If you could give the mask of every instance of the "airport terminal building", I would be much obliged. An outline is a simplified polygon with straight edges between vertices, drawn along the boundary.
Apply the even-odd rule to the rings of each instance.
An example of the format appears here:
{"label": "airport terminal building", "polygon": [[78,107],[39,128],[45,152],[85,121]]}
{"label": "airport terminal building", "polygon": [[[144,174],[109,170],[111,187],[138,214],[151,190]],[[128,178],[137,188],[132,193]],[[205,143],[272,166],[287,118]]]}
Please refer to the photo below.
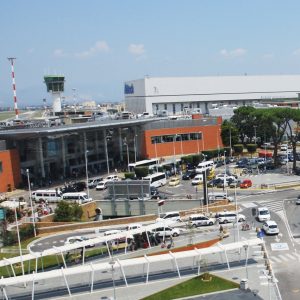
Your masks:
{"label": "airport terminal building", "polygon": [[21,184],[27,187],[27,170],[29,171],[30,177],[35,186],[44,186],[55,180],[67,180],[85,177],[87,166],[90,176],[109,173],[121,168],[126,170],[128,164],[139,160],[151,158],[174,157],[179,158],[184,155],[198,153],[203,150],[214,149],[222,146],[220,131],[222,119],[214,117],[204,118],[200,116],[194,119],[172,120],[165,118],[147,118],[119,120],[98,121],[52,127],[30,128],[20,128],[0,130],[0,192],[7,192],[9,187],[13,189]]}
{"label": "airport terminal building", "polygon": [[235,106],[254,105],[257,103],[268,103],[272,104],[289,102],[298,107],[300,88],[300,75],[268,75],[266,76],[229,76],[195,77],[146,77],[142,79],[134,80],[125,82],[124,92],[125,96],[125,105],[127,110],[136,113],[148,112],[149,114],[160,115],[162,112],[168,115],[180,115],[196,111],[205,114],[209,114],[209,109],[222,105],[231,105]]}

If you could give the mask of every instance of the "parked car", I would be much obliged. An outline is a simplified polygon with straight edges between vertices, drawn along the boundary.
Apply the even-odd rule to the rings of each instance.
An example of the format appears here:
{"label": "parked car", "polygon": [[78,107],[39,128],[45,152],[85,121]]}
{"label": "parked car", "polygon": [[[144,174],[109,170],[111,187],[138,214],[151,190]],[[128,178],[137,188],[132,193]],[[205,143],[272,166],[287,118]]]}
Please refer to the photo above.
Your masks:
{"label": "parked car", "polygon": [[214,187],[218,185],[218,183],[219,183],[223,180],[219,178],[216,178],[211,180],[207,183],[208,188],[209,187]]}
{"label": "parked car", "polygon": [[163,220],[177,221],[181,221],[181,219],[180,215],[178,211],[173,211],[171,212],[162,213],[158,216],[160,217],[156,219],[156,222],[165,221]]}
{"label": "parked car", "polygon": [[188,180],[193,179],[196,175],[197,174],[195,170],[188,170],[187,172],[182,175],[182,180]]}
{"label": "parked car", "polygon": [[163,200],[167,199],[167,195],[163,193],[158,193],[156,194],[151,196],[151,199]]}
{"label": "parked car", "polygon": [[88,186],[89,188],[93,188],[97,186],[103,179],[104,178],[96,178],[94,179],[90,179],[88,182]]}
{"label": "parked car", "polygon": [[74,182],[72,186],[73,186],[76,191],[76,192],[80,192],[85,190],[86,188],[86,182],[82,181],[80,182]]}
{"label": "parked car", "polygon": [[194,214],[189,217],[189,222],[193,227],[204,226],[210,226],[214,224],[215,222],[215,220],[211,218],[205,216],[201,214]]}
{"label": "parked car", "polygon": [[243,180],[240,184],[240,188],[248,188],[252,186],[252,181],[250,179],[247,179]]}
{"label": "parked car", "polygon": [[234,212],[226,211],[228,212],[224,212],[218,213],[217,212],[216,217],[219,223],[225,223],[232,222],[236,222],[236,218],[238,221],[239,222],[243,222],[247,219],[246,218],[245,216],[241,214],[237,214]]}
{"label": "parked car", "polygon": [[229,187],[231,188],[240,187],[240,185],[242,181],[238,179],[235,180],[230,182]]}
{"label": "parked car", "polygon": [[296,200],[296,205],[300,205],[300,196],[299,194]]}
{"label": "parked car", "polygon": [[169,182],[169,186],[176,186],[180,184],[180,181],[178,177],[175,177],[171,178]]}
{"label": "parked car", "polygon": [[99,190],[103,190],[107,188],[107,183],[110,181],[104,180],[102,181],[96,186],[96,190],[98,191]]}
{"label": "parked car", "polygon": [[226,174],[224,173],[220,173],[222,174],[217,174],[216,177],[217,178],[223,179],[223,181],[225,177],[226,179],[227,180],[235,180],[236,178],[236,176],[235,176],[230,173],[231,174],[226,173]]}
{"label": "parked car", "polygon": [[[82,236],[72,236],[67,238],[64,244],[67,245],[77,243],[75,242],[80,242],[89,240],[89,238]],[[96,246],[94,245],[96,244],[92,243],[87,246],[86,247],[86,248],[90,248]]]}
{"label": "parked car", "polygon": [[199,175],[196,175],[192,181],[192,185],[197,185],[203,183],[203,175],[201,174],[197,174]]}
{"label": "parked car", "polygon": [[180,235],[180,230],[178,228],[164,227],[160,227],[155,229],[154,229],[151,231],[155,234],[158,234],[159,237],[168,237],[172,236],[175,237]]}
{"label": "parked car", "polygon": [[276,222],[271,220],[267,220],[269,221],[264,222],[262,228],[265,233],[269,235],[273,234],[277,234],[279,233],[279,229]]}

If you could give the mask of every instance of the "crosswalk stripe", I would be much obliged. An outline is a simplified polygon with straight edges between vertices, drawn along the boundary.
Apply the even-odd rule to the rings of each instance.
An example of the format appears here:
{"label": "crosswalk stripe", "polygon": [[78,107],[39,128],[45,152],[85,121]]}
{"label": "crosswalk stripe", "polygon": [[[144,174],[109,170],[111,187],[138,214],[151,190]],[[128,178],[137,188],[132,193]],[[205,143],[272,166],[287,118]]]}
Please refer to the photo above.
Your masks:
{"label": "crosswalk stripe", "polygon": [[285,261],[289,261],[289,259],[283,255],[278,255],[279,258]]}
{"label": "crosswalk stripe", "polygon": [[272,261],[274,262],[275,259],[275,262],[281,262],[281,259],[277,258],[279,257],[273,256],[270,258],[270,261]]}
{"label": "crosswalk stripe", "polygon": [[291,254],[288,254],[287,252],[286,256],[294,260],[298,258],[296,257]]}

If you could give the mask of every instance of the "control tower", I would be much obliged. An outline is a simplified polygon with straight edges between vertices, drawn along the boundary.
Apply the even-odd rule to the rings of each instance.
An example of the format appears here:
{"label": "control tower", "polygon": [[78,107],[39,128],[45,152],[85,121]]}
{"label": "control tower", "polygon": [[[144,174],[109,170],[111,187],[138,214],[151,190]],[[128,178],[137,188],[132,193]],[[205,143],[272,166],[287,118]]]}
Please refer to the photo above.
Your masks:
{"label": "control tower", "polygon": [[61,93],[64,92],[64,87],[65,77],[62,75],[47,75],[45,76],[44,77],[44,81],[47,87],[47,92],[51,92],[52,96],[53,104],[53,111],[54,115],[57,112],[61,112],[62,108],[61,101]]}

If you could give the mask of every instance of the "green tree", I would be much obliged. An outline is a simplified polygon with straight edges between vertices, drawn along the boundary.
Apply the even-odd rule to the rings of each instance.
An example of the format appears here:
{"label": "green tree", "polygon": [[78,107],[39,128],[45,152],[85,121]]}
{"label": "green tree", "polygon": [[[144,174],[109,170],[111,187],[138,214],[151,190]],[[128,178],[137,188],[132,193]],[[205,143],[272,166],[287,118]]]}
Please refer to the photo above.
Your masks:
{"label": "green tree", "polygon": [[247,144],[246,147],[249,154],[250,152],[251,156],[252,158],[253,153],[255,153],[257,149],[257,144]]}
{"label": "green tree", "polygon": [[287,127],[286,116],[287,112],[286,108],[279,108],[275,108],[261,109],[256,110],[255,115],[258,124],[267,131],[273,142],[274,146],[274,162],[277,167],[278,163],[278,145],[281,143]]}
{"label": "green tree", "polygon": [[[238,130],[235,126],[231,121],[225,120],[222,125],[221,130],[221,134],[222,142],[224,146],[231,146],[238,143],[239,139],[239,134]],[[231,151],[227,152],[230,153],[230,152]]]}
{"label": "green tree", "polygon": [[243,152],[243,148],[244,150],[243,144],[236,144],[234,145],[233,146],[234,152],[238,155],[242,154]]}
{"label": "green tree", "polygon": [[256,109],[254,107],[246,106],[242,106],[235,110],[234,113],[233,118],[232,116],[231,121],[237,129],[238,130],[240,139],[242,143],[246,143],[246,138],[252,140],[252,139],[254,135],[254,126],[257,126],[257,123],[255,113]]}
{"label": "green tree", "polygon": [[141,178],[146,177],[149,173],[149,168],[147,167],[135,167],[135,169],[134,170],[137,178]]}
{"label": "green tree", "polygon": [[55,214],[54,221],[57,222],[63,222],[80,221],[81,217],[83,213],[82,208],[78,203],[70,203],[66,201],[59,201],[57,206],[55,210]]}

